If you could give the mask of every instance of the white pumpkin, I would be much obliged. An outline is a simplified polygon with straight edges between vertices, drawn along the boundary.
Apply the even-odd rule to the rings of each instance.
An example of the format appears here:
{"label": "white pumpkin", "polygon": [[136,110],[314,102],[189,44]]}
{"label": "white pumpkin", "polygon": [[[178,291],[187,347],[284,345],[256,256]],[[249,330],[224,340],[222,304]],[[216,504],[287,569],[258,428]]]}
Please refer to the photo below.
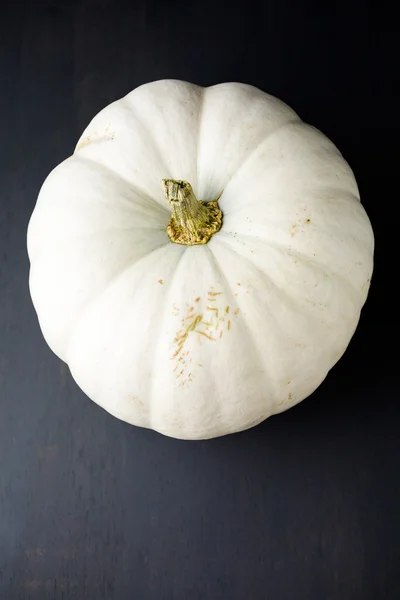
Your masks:
{"label": "white pumpkin", "polygon": [[370,223],[362,206],[353,173],[335,146],[321,132],[306,124],[283,102],[249,85],[228,82],[205,89],[182,81],[166,80],[145,84],[102,110],[83,133],[73,155],[53,170],[43,185],[28,228],[28,250],[31,263],[30,290],[43,334],[51,349],[68,364],[76,382],[89,397],[117,418],[182,439],[209,438],[243,430],[287,409],[312,394],[344,352],[356,328],[372,275],[374,238]]}

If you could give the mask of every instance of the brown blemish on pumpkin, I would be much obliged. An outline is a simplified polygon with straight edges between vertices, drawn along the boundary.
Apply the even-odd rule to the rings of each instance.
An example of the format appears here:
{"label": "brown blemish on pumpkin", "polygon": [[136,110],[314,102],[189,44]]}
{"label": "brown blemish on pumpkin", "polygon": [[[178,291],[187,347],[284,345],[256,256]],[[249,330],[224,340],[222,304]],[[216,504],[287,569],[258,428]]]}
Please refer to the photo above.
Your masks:
{"label": "brown blemish on pumpkin", "polygon": [[115,131],[112,131],[111,128],[111,123],[110,120],[106,128],[105,129],[105,137],[107,141],[110,141],[114,139],[115,135]]}
{"label": "brown blemish on pumpkin", "polygon": [[206,309],[211,311],[215,311],[216,313],[217,319],[218,317],[218,309],[214,307],[212,307],[206,306]]}
{"label": "brown blemish on pumpkin", "polygon": [[93,141],[93,138],[97,138],[98,136],[98,130],[94,131],[90,134],[84,137],[78,144],[76,148],[76,150],[79,150],[83,148]]}
{"label": "brown blemish on pumpkin", "polygon": [[199,314],[194,316],[193,317],[191,323],[187,326],[185,330],[178,332],[174,340],[175,343],[177,343],[177,348],[175,352],[171,358],[177,357],[181,352],[190,332],[195,330],[197,324],[201,322],[203,315]]}
{"label": "brown blemish on pumpkin", "polygon": [[[296,223],[293,224],[289,232],[291,237],[293,238],[296,233],[298,232],[298,228],[302,226],[303,225],[307,225],[311,223],[311,219],[309,218],[308,218],[304,220],[298,219]],[[302,231],[304,232],[304,228]]]}
{"label": "brown blemish on pumpkin", "polygon": [[193,318],[193,314],[190,313],[190,314],[183,319],[182,320],[182,324],[185,321],[189,320]]}
{"label": "brown blemish on pumpkin", "polygon": [[83,148],[93,141],[99,141],[104,138],[106,141],[110,141],[114,139],[115,135],[115,131],[111,131],[111,124],[109,121],[104,130],[104,136],[99,135],[98,129],[92,132],[92,133],[86,136],[80,141],[76,147],[76,150],[79,150]]}
{"label": "brown blemish on pumpkin", "polygon": [[197,333],[203,336],[204,336],[211,341],[216,341],[216,339],[206,333],[202,331],[196,330],[196,334]]}
{"label": "brown blemish on pumpkin", "polygon": [[[184,347],[191,332],[195,334],[200,345],[204,339],[215,342],[222,338],[225,329],[229,331],[232,326],[232,321],[227,319],[227,315],[232,312],[236,317],[240,311],[237,307],[234,311],[230,305],[225,304],[222,306],[214,304],[218,300],[218,296],[223,296],[222,292],[211,291],[206,294],[208,302],[201,313],[195,313],[195,308],[186,302],[185,312],[180,316],[181,327],[174,339],[176,346],[170,360],[176,360],[173,372],[179,371],[177,377],[180,381],[180,386],[183,387],[194,379],[195,373],[187,374],[188,368],[188,363],[192,362],[192,358],[188,357],[189,351],[184,352]],[[179,316],[179,308],[174,304],[174,316]],[[200,302],[200,296],[193,300],[193,304]]]}
{"label": "brown blemish on pumpkin", "polygon": [[134,395],[128,394],[128,399],[132,401],[133,402],[137,403],[142,407],[144,406],[144,402],[138,398],[138,397]]}
{"label": "brown blemish on pumpkin", "polygon": [[89,144],[92,140],[91,136],[85,136],[87,137],[83,138],[81,142],[79,142],[76,148],[76,150],[79,150],[83,148]]}
{"label": "brown blemish on pumpkin", "polygon": [[293,399],[293,395],[291,391],[290,393],[289,391],[288,398],[289,401]]}
{"label": "brown blemish on pumpkin", "polygon": [[159,284],[163,285],[163,281],[164,280],[160,279],[158,281]]}

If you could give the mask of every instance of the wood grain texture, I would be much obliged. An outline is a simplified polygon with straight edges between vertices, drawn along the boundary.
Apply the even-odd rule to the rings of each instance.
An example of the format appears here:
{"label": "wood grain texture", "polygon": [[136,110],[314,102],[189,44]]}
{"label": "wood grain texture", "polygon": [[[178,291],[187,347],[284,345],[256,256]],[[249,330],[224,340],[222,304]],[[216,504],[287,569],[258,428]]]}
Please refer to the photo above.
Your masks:
{"label": "wood grain texture", "polygon": [[[197,3],[151,1],[40,0],[29,2],[4,2],[0,9],[0,106],[1,110],[0,185],[0,600],[398,600],[400,596],[400,528],[399,413],[396,350],[390,348],[397,302],[393,295],[392,258],[398,255],[390,205],[397,202],[398,145],[399,123],[395,117],[399,99],[394,90],[398,78],[393,25],[360,4],[317,9],[309,3],[248,2],[236,10],[208,1]],[[185,79],[204,85],[233,80],[246,81],[280,97],[335,141],[355,171],[364,203],[373,223],[377,241],[377,262],[371,293],[356,335],[346,354],[318,391],[301,405],[243,434],[205,442],[180,442],[118,422],[79,392],[66,367],[49,351],[41,335],[28,292],[28,263],[25,241],[26,229],[40,186],[49,171],[70,154],[81,132],[97,111],[143,82],[166,77]]]}

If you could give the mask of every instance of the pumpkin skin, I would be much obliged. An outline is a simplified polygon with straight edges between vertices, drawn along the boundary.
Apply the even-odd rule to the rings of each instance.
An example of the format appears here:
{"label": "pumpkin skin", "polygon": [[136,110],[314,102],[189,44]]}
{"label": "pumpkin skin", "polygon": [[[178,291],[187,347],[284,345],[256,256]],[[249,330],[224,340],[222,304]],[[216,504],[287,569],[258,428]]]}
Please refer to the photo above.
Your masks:
{"label": "pumpkin skin", "polygon": [[[55,168],[43,184],[28,227],[28,251],[31,265],[30,291],[44,337],[55,354],[67,363],[79,387],[93,400],[114,416],[136,426],[151,428],[169,436],[184,439],[210,438],[247,429],[303,400],[317,388],[348,347],[367,296],[373,269],[374,238],[352,171],[336,147],[322,133],[302,121],[286,104],[250,85],[227,83],[205,88],[181,81],[163,80],[144,85],[103,109],[84,131],[72,156]],[[223,217],[222,228],[205,244],[189,246],[171,242],[166,231],[172,213],[160,182],[167,178],[189,181],[198,199],[208,201],[218,198]]]}

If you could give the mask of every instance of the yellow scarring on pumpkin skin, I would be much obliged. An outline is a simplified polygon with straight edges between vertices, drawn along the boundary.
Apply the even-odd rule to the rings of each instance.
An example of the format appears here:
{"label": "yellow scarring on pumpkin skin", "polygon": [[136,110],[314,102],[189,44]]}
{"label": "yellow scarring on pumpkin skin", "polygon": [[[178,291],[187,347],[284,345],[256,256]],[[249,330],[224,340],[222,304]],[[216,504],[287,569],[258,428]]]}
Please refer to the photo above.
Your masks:
{"label": "yellow scarring on pumpkin skin", "polygon": [[227,83],[205,88],[181,81],[163,80],[144,85],[102,110],[83,132],[74,153],[51,172],[43,185],[28,228],[28,250],[31,263],[30,291],[44,337],[53,351],[68,364],[75,380],[88,396],[119,419],[175,437],[187,439],[210,438],[246,429],[300,402],[317,388],[345,350],[355,330],[368,292],[373,269],[374,237],[352,171],[336,147],[319,131],[301,121],[294,111],[279,100],[251,86],[238,83]]}

